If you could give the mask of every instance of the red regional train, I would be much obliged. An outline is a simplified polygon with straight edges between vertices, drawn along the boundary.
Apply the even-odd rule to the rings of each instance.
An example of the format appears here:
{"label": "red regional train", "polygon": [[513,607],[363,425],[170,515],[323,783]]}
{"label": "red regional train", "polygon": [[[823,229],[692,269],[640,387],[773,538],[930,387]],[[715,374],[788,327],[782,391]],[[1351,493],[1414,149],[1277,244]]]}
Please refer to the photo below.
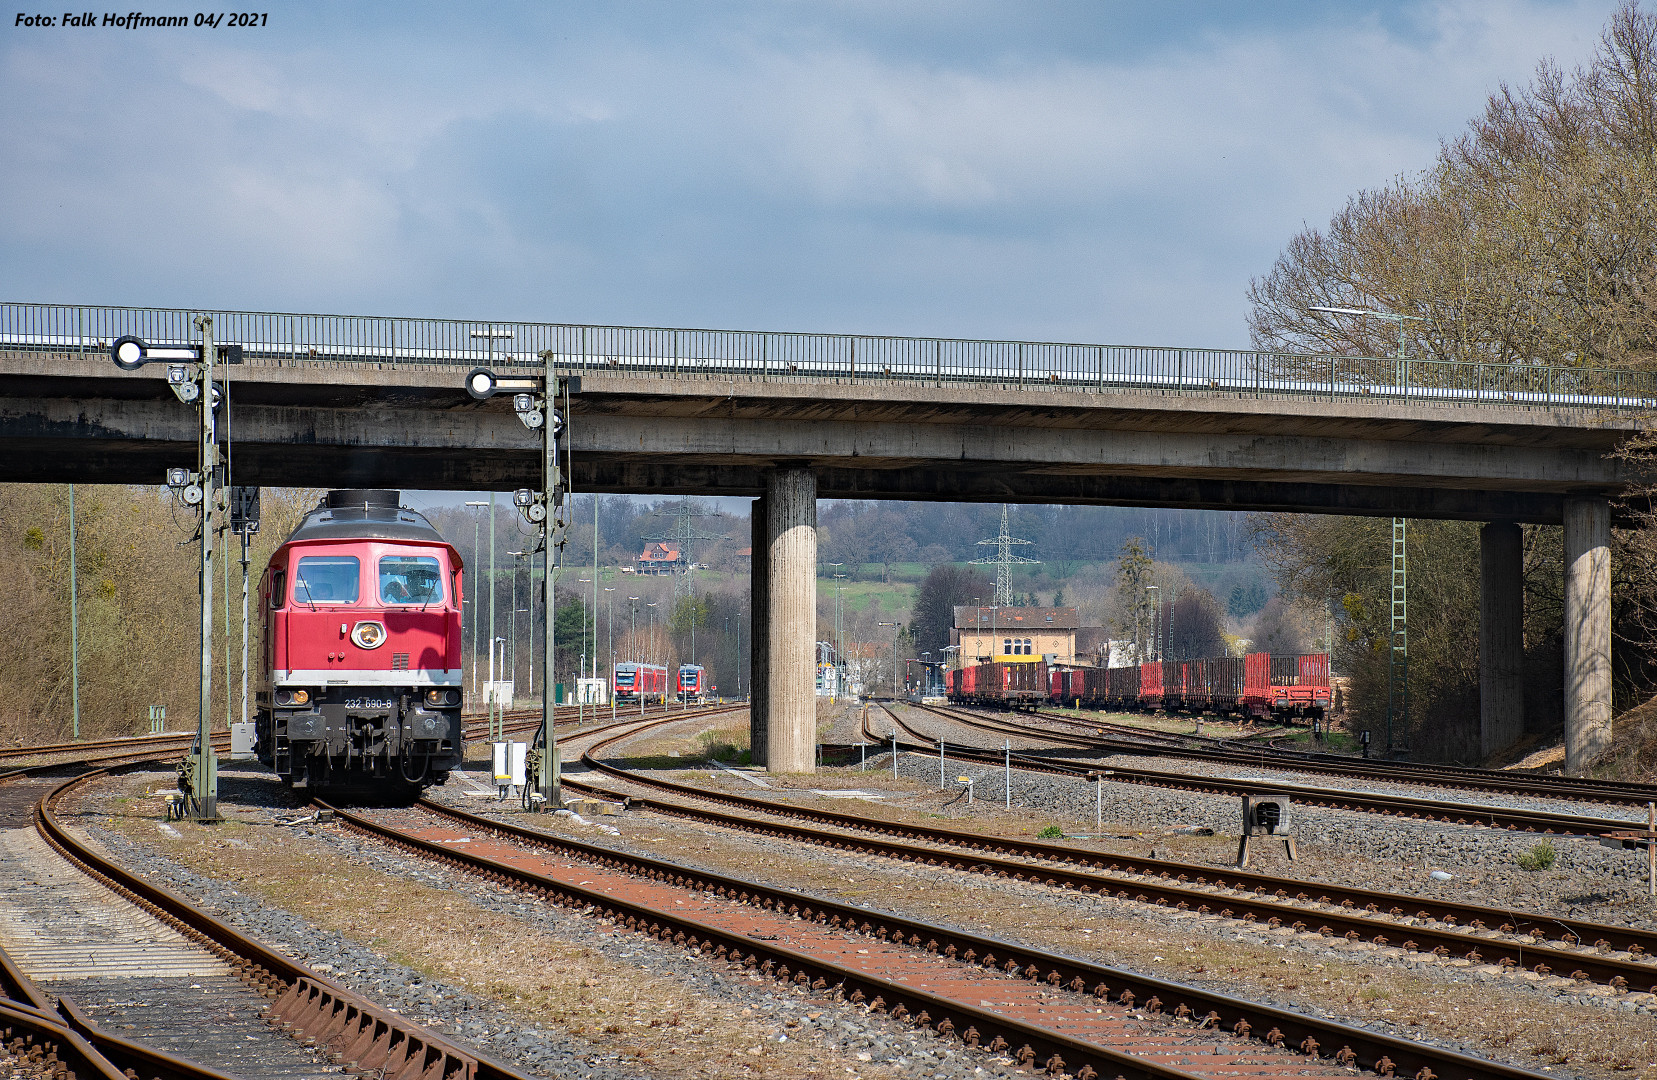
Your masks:
{"label": "red regional train", "polygon": [[463,757],[461,629],[462,559],[421,514],[400,506],[399,490],[352,489],[330,491],[272,555],[260,586],[264,644],[257,697],[255,755],[295,788],[361,787],[405,794],[442,781]]}
{"label": "red regional train", "polygon": [[705,670],[701,665],[686,664],[681,666],[678,672],[677,699],[682,702],[700,703],[708,692],[708,688]]}
{"label": "red regional train", "polygon": [[613,679],[613,689],[614,699],[617,704],[637,702],[642,699],[648,703],[660,703],[664,701],[667,690],[667,670],[664,666],[636,663],[619,663],[614,666]]}
{"label": "red regional train", "polygon": [[1328,654],[1282,655],[1255,653],[1246,656],[1177,661],[1156,661],[1116,668],[1082,667],[996,661],[947,672],[947,697],[953,702],[1009,708],[1031,708],[1047,703],[1129,711],[1167,711],[1310,721],[1325,718],[1332,702]]}

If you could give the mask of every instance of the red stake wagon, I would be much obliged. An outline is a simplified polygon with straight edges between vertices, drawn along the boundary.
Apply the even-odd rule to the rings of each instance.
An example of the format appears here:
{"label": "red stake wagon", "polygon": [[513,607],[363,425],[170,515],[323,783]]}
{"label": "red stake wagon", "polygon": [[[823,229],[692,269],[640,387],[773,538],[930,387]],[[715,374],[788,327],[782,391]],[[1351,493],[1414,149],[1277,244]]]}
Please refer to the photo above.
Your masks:
{"label": "red stake wagon", "polygon": [[1245,657],[1244,708],[1252,715],[1288,721],[1293,719],[1318,720],[1326,716],[1331,704],[1329,657],[1327,653],[1296,655],[1276,655],[1256,652]]}

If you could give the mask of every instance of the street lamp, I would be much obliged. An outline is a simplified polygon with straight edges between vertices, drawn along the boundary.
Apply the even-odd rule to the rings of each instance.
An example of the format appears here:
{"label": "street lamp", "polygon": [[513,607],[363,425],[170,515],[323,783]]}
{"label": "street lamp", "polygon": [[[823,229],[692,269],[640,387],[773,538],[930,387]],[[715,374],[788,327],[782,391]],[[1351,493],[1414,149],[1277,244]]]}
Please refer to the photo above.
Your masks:
{"label": "street lamp", "polygon": [[1154,585],[1148,585],[1145,590],[1149,594],[1157,594],[1149,596],[1148,601],[1151,609],[1150,618],[1150,644],[1146,651],[1153,660],[1161,660],[1161,650],[1159,636],[1160,611],[1159,602],[1159,587]]}
{"label": "street lamp", "polygon": [[640,662],[638,643],[636,633],[636,623],[637,603],[641,597],[630,595],[629,600],[631,609],[630,650],[630,660],[635,663]]}
{"label": "street lamp", "polygon": [[[585,630],[585,625],[583,631],[583,642],[581,670],[580,674],[585,675],[587,671],[586,659]],[[596,647],[593,651],[593,672],[589,677],[596,677]],[[596,599],[592,616],[594,622],[595,640],[594,645],[596,646]],[[593,579],[577,579],[579,583],[590,584]]]}
{"label": "street lamp", "polygon": [[[613,635],[613,595],[607,595],[606,599],[608,608],[607,623],[607,630],[608,652],[612,669],[615,663],[615,655]],[[617,590],[613,587],[604,587],[603,591],[607,594],[612,594]]]}
{"label": "street lamp", "polygon": [[[517,588],[524,558],[528,553],[524,551],[510,551],[506,553],[515,558],[512,582],[510,645],[511,671],[514,684],[516,679],[516,651],[519,635],[516,617],[520,610],[517,606]],[[529,689],[532,693],[532,684]]]}
{"label": "street lamp", "polygon": [[1406,322],[1411,321],[1428,321],[1426,317],[1389,312],[1371,309],[1315,305],[1308,307],[1308,311],[1332,314],[1374,318],[1396,322],[1398,335],[1397,350],[1395,356],[1397,363],[1396,381],[1400,388],[1407,386],[1407,370],[1406,366],[1408,354]]}
{"label": "street lamp", "polygon": [[[479,657],[478,632],[480,623],[478,606],[474,597],[472,615],[472,650],[473,668],[472,691],[475,696],[478,690],[477,680],[479,665]],[[481,515],[474,514],[474,545],[471,552],[472,558],[471,563],[475,572],[478,565],[478,551],[480,539]],[[464,506],[476,509],[488,506],[489,503],[482,501],[467,501]]]}
{"label": "street lamp", "polygon": [[892,674],[892,696],[895,703],[898,697],[897,664],[898,642],[898,622],[879,621],[877,625],[882,627],[889,626],[893,628]]}

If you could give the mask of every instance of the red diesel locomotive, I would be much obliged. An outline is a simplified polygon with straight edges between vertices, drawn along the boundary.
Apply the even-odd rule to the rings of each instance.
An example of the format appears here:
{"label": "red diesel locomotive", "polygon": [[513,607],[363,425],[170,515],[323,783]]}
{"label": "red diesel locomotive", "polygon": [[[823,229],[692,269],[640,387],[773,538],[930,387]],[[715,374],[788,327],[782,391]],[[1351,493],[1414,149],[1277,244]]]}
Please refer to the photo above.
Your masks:
{"label": "red diesel locomotive", "polygon": [[330,491],[272,556],[261,583],[264,653],[257,701],[256,756],[295,788],[354,787],[406,792],[442,782],[463,757],[461,650],[462,559],[421,514],[400,506],[400,492],[383,488]]}

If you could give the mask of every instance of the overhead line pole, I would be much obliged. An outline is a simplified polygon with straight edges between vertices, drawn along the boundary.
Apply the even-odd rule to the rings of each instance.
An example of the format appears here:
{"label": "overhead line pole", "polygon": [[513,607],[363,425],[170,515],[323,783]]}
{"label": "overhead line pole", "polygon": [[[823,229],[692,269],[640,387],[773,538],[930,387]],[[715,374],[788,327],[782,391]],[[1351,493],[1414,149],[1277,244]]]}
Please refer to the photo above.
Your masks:
{"label": "overhead line pole", "polygon": [[198,710],[198,729],[190,758],[186,758],[190,788],[188,794],[191,816],[200,821],[218,821],[216,759],[211,740],[213,616],[212,597],[217,505],[221,496],[218,471],[218,456],[213,407],[213,372],[216,358],[211,315],[196,316],[195,324],[201,335],[201,354],[198,368],[199,392],[196,402],[200,415],[198,463],[202,500],[200,531],[200,680]]}
{"label": "overhead line pole", "polygon": [[71,673],[72,695],[72,722],[73,740],[80,741],[80,730],[79,670],[78,655],[78,600],[76,552],[75,496],[74,483],[68,486],[69,578],[71,617]]}

